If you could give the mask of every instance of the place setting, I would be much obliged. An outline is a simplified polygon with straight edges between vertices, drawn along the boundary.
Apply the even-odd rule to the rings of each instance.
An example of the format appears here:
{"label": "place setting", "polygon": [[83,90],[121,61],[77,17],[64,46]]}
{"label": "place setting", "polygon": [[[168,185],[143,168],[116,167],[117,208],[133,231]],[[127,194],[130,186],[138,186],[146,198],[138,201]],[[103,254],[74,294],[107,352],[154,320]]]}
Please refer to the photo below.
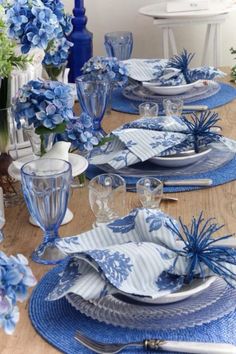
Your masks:
{"label": "place setting", "polygon": [[91,152],[90,159],[90,165],[87,172],[88,177],[91,178],[98,174],[103,172],[110,173],[117,173],[125,179],[129,190],[133,189],[138,179],[142,177],[155,177],[161,179],[165,185],[166,191],[181,191],[224,183],[233,177],[233,168],[235,161],[235,141],[227,138],[222,135],[220,125],[220,118],[218,114],[210,111],[205,111],[193,114],[188,117],[184,116],[170,115],[170,111],[167,111],[169,115],[162,117],[150,117],[147,113],[142,117],[130,123],[127,123],[112,132],[109,136],[111,140],[105,145],[95,149]]}
{"label": "place setting", "polygon": [[[198,106],[206,106],[211,110],[234,99],[235,93],[233,87],[224,83],[217,81],[217,79],[224,77],[225,73],[213,67],[206,66],[194,68],[191,67],[191,62],[195,54],[189,53],[184,49],[180,55],[176,55],[169,59],[129,59],[123,62],[126,68],[126,74],[128,78],[128,83],[121,89],[117,89],[113,94],[112,107],[117,111],[134,114],[138,114],[138,105],[142,102],[154,101],[160,105],[160,113],[163,114],[163,100],[176,96],[184,101],[184,111],[189,112],[198,110]],[[191,105],[191,108],[185,107]]]}

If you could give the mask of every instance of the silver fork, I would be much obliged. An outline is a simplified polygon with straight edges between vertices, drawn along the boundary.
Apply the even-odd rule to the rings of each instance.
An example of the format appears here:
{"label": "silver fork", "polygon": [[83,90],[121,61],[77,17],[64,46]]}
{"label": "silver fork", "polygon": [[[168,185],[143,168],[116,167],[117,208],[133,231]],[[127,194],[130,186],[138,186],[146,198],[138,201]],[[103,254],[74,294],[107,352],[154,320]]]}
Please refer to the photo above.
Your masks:
{"label": "silver fork", "polygon": [[118,343],[110,344],[102,343],[91,339],[82,334],[81,332],[77,331],[75,337],[75,339],[83,345],[96,353],[105,354],[113,354],[118,353],[124,349],[128,347],[142,347],[146,350],[152,350],[157,351],[160,349],[166,351],[171,351],[183,353],[191,353],[214,354],[236,354],[236,348],[234,345],[221,343],[212,343],[194,342],[172,341],[165,341],[157,339],[144,340],[144,341],[119,344]]}

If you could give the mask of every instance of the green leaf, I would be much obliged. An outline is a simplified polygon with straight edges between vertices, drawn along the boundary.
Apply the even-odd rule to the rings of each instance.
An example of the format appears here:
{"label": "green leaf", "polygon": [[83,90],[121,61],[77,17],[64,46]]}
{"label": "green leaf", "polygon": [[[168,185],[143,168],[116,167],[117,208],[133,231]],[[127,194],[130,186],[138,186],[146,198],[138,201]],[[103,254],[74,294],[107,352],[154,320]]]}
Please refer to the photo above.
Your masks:
{"label": "green leaf", "polygon": [[66,127],[66,123],[62,123],[58,125],[55,128],[51,129],[47,128],[43,126],[38,127],[35,129],[35,133],[39,135],[49,134],[52,133],[62,133],[64,132]]}
{"label": "green leaf", "polygon": [[97,146],[98,146],[98,147],[103,145],[106,144],[106,143],[114,140],[114,137],[106,137],[102,138]]}

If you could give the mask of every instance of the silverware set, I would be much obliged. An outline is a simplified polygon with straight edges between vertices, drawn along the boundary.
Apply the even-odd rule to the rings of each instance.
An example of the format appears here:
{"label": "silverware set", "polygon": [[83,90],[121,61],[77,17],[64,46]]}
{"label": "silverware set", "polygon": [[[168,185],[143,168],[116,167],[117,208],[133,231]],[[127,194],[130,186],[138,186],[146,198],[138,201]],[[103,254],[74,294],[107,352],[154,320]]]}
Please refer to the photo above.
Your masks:
{"label": "silverware set", "polygon": [[188,353],[211,354],[236,354],[236,346],[230,344],[220,343],[189,342],[183,341],[173,341],[158,339],[147,339],[143,341],[138,342],[120,343],[103,343],[99,342],[87,337],[79,331],[77,331],[74,338],[83,345],[96,353],[105,354],[113,354],[118,353],[125,349],[129,347],[143,348],[144,350],[151,351],[168,351],[182,353]]}

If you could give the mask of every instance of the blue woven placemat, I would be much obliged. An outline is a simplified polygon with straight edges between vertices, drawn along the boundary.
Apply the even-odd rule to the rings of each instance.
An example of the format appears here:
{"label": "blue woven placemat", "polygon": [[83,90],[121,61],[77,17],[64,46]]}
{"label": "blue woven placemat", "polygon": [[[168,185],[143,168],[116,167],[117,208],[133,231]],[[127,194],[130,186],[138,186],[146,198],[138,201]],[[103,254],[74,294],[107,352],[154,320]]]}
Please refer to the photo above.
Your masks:
{"label": "blue woven placemat", "polygon": [[[76,330],[80,330],[86,335],[96,340],[104,342],[115,342],[138,341],[148,338],[163,338],[171,340],[183,340],[213,342],[224,342],[236,344],[236,311],[220,319],[201,326],[179,330],[172,330],[152,331],[124,329],[104,324],[86,317],[76,310],[68,303],[66,299],[62,299],[53,302],[45,301],[46,297],[56,284],[58,278],[58,274],[62,269],[61,265],[48,272],[42,279],[34,290],[30,300],[29,309],[29,315],[32,323],[37,332],[48,342],[64,353],[73,354],[79,353],[84,354],[93,353],[78,343],[74,338]],[[133,354],[138,353],[143,353],[143,349],[127,349],[125,353]]]}
{"label": "blue woven placemat", "polygon": [[[191,105],[207,105],[211,109],[224,105],[230,102],[236,98],[236,88],[228,84],[220,83],[221,88],[218,93],[208,98],[191,102]],[[122,90],[121,89],[114,91],[112,98],[112,109],[120,112],[134,114],[138,114],[137,105],[140,104],[136,101],[130,100],[126,98],[122,95]]]}
{"label": "blue woven placemat", "polygon": [[[165,176],[164,180],[170,179],[173,180],[191,179],[202,178],[211,178],[213,181],[213,186],[224,184],[231,181],[236,180],[236,155],[230,162],[223,166],[217,169],[204,173],[195,174],[190,177],[186,176]],[[207,187],[198,187],[183,186],[179,187],[164,187],[164,192],[168,193],[189,191],[206,188]],[[89,165],[89,167],[86,172],[86,176],[90,179],[100,174],[104,173],[104,171],[93,165]],[[123,177],[126,181],[127,185],[134,185],[140,177],[129,177]],[[163,180],[163,177],[155,176],[161,180]]]}

